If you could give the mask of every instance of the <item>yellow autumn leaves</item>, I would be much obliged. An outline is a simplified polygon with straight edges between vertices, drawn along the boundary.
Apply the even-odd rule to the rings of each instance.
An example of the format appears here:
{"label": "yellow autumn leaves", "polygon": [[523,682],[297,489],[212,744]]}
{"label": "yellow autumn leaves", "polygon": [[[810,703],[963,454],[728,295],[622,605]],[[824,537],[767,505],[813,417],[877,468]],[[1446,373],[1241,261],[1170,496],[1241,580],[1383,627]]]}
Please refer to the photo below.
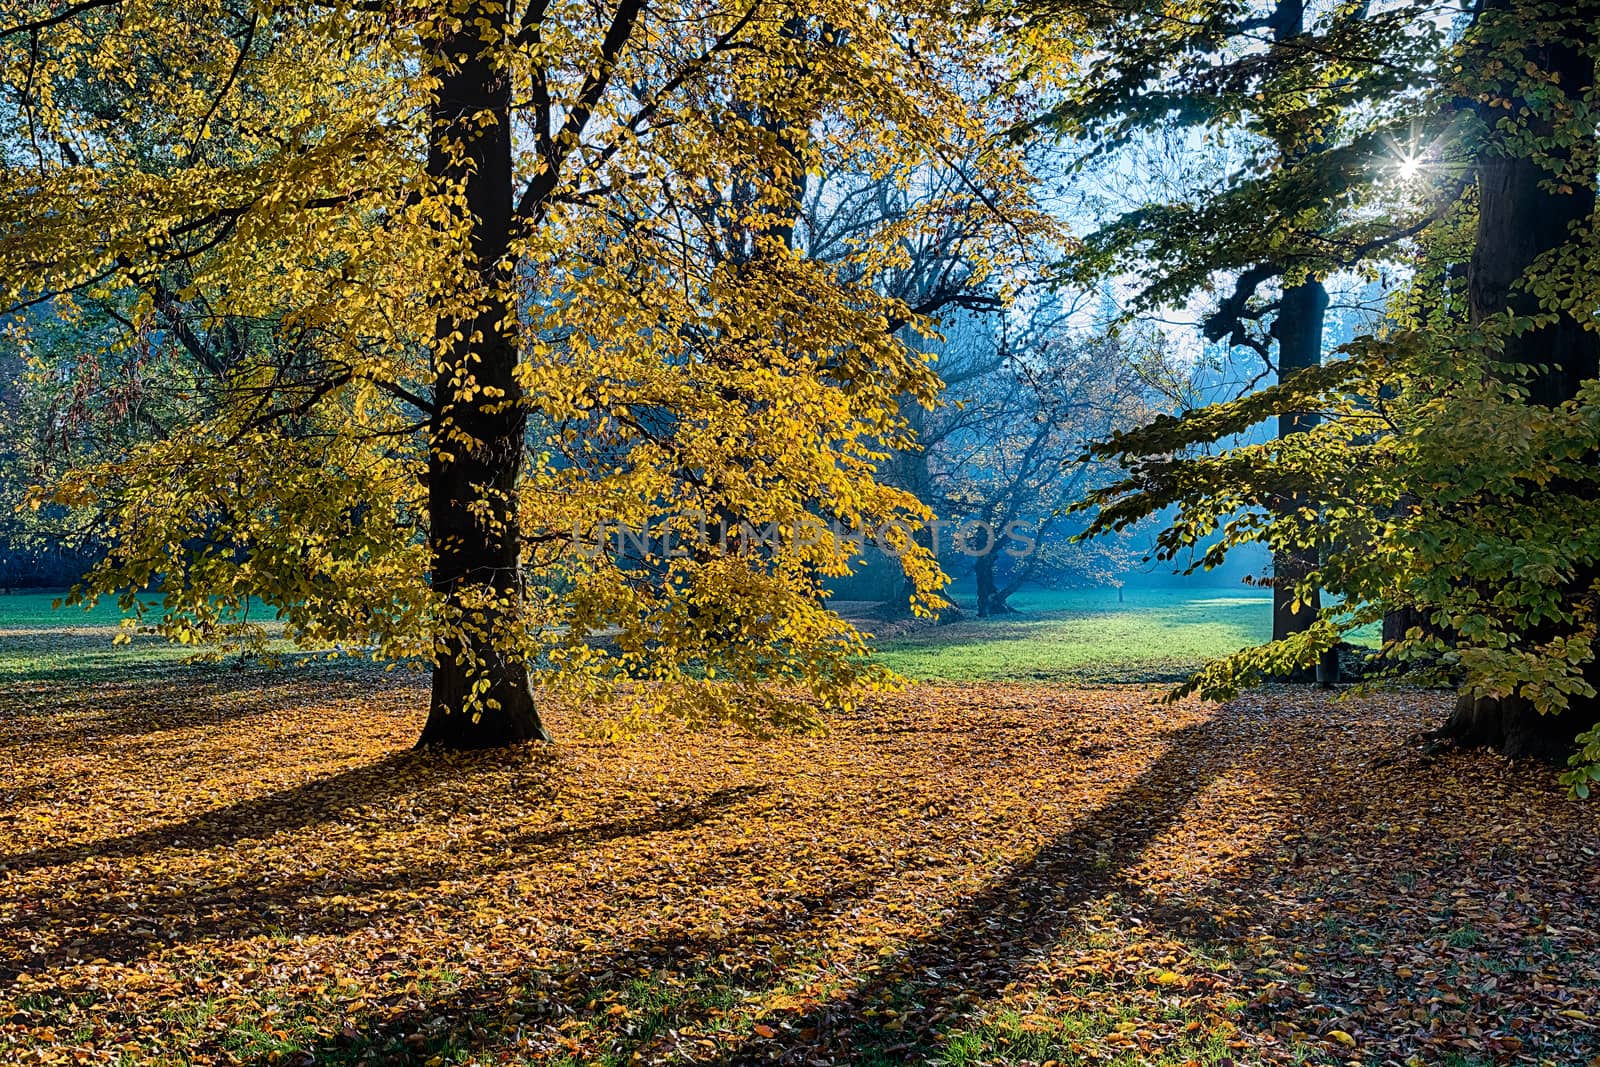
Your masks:
{"label": "yellow autumn leaves", "polygon": [[[464,488],[487,538],[514,524],[525,550],[515,598],[492,582],[508,632],[471,635],[589,697],[621,694],[693,719],[734,717],[757,727],[809,718],[793,689],[845,705],[888,680],[862,662],[862,636],[822,605],[826,582],[852,565],[852,532],[890,524],[913,532],[928,515],[917,499],[878,480],[879,465],[903,441],[903,405],[933,402],[939,382],[908,337],[935,327],[891,291],[909,242],[961,231],[962,284],[1004,295],[1019,246],[1051,235],[1021,152],[1000,135],[1021,113],[994,79],[1009,59],[990,29],[918,0],[884,6],[686,0],[656,5],[450,3],[391,11],[360,3],[223,5],[210,0],[108,0],[61,19],[31,8],[0,24],[0,76],[25,102],[6,122],[15,153],[0,174],[0,265],[7,304],[26,305],[16,335],[44,379],[84,337],[55,330],[55,311],[77,300],[88,318],[122,324],[94,343],[111,363],[145,373],[162,411],[114,448],[60,457],[51,498],[103,521],[111,551],[84,588],[87,596],[154,587],[165,597],[158,621],[172,636],[258,640],[250,604],[285,618],[290,639],[393,659],[435,657],[466,617],[429,587],[435,537],[426,471],[486,447],[456,410],[492,412],[509,395],[479,359],[491,331],[513,340],[526,459],[512,498],[484,484]],[[571,533],[603,522],[641,530],[694,513],[762,527],[816,521],[825,537],[747,552],[710,545],[673,558],[581,552]],[[823,253],[807,240],[841,195],[821,177],[914,190],[909,209],[868,220]],[[510,82],[509,106],[441,119],[446,74],[472,53]],[[509,129],[512,155],[493,201],[512,206],[508,219],[485,211],[473,138]],[[910,536],[900,557],[917,606],[931,605],[942,578],[929,551]],[[483,247],[506,250],[487,270],[474,258]]]}

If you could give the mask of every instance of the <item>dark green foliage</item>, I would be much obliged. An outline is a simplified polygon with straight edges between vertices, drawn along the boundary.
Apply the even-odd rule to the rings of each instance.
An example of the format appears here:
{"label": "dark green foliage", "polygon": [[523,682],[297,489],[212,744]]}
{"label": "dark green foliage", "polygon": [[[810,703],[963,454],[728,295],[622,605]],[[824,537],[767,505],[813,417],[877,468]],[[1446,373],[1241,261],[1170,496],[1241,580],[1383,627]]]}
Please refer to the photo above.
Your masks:
{"label": "dark green foliage", "polygon": [[[1429,214],[1412,249],[1412,282],[1394,303],[1389,327],[1350,346],[1340,359],[1257,394],[1164,420],[1096,446],[1094,458],[1124,460],[1128,476],[1091,497],[1097,531],[1112,531],[1172,506],[1176,516],[1158,544],[1165,559],[1206,543],[1197,566],[1210,567],[1236,546],[1255,541],[1321,561],[1296,587],[1303,598],[1323,589],[1336,599],[1309,630],[1213,664],[1184,687],[1214,697],[1312,662],[1350,629],[1402,611],[1419,622],[1384,648],[1391,665],[1423,666],[1423,677],[1461,685],[1464,697],[1446,733],[1513,752],[1552,752],[1596,721],[1594,652],[1600,593],[1600,389],[1594,378],[1600,283],[1594,267],[1595,5],[1495,4],[1431,65],[1452,75],[1438,93],[1436,124],[1456,131],[1432,180],[1452,199]],[[1265,418],[1315,412],[1318,424],[1293,438],[1205,451]],[[1565,781],[1581,796],[1600,775],[1600,731],[1589,731]],[[1524,720],[1548,717],[1532,738]]]}

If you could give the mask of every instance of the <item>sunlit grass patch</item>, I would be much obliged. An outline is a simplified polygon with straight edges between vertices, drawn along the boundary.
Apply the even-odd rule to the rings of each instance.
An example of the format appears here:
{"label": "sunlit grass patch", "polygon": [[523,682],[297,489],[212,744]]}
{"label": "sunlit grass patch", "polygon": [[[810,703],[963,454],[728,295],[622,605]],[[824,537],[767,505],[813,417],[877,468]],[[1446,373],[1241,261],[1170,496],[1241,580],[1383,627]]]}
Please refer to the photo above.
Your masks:
{"label": "sunlit grass patch", "polygon": [[[907,677],[927,681],[979,681],[1096,684],[1162,683],[1183,680],[1206,662],[1271,639],[1271,594],[1249,590],[1213,590],[1198,586],[1128,590],[1120,601],[1114,588],[1025,592],[1012,599],[1019,613],[982,620],[972,617],[970,606],[955,598],[968,612],[959,622],[922,628],[877,642],[878,654],[886,664]],[[1375,644],[1375,635],[1361,633],[1356,636]]]}
{"label": "sunlit grass patch", "polygon": [[1257,595],[1225,595],[1185,590],[1128,592],[1120,604],[1113,589],[1021,595],[1013,600],[1021,613],[982,621],[969,616],[957,623],[922,629],[878,644],[882,661],[908,677],[930,680],[1081,682],[1085,683],[1171,681],[1183,678],[1206,661],[1269,639],[1271,631],[1271,598]]}
{"label": "sunlit grass patch", "polygon": [[[202,680],[219,672],[259,666],[259,657],[234,652],[223,655],[191,645],[176,644],[151,631],[159,611],[154,605],[141,626],[129,631],[121,625],[127,616],[112,600],[103,600],[93,606],[57,605],[63,593],[24,592],[0,595],[0,677],[14,684],[90,683],[158,676],[173,680]],[[281,637],[282,623],[267,617],[262,623],[268,636],[266,651],[275,666],[328,668],[331,662],[340,668],[370,666],[370,661],[360,655],[329,660],[326,652],[302,652]],[[260,607],[254,612],[258,618],[270,614]],[[263,678],[261,685],[273,684],[269,678]]]}

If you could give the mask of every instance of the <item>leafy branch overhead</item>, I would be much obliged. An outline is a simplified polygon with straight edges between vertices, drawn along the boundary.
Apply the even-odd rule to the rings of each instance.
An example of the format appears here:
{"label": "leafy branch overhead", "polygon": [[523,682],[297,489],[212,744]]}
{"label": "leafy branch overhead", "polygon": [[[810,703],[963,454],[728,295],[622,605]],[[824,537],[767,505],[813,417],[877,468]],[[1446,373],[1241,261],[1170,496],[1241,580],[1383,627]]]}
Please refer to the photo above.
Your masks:
{"label": "leafy branch overhead", "polygon": [[[1250,324],[1268,316],[1282,352],[1289,298],[1299,280],[1380,257],[1404,277],[1378,320],[1325,366],[1278,366],[1279,385],[1154,421],[1095,446],[1093,456],[1125,463],[1126,477],[1089,495],[1094,531],[1112,531],[1173,508],[1154,553],[1165,560],[1195,550],[1196,567],[1212,568],[1241,545],[1267,544],[1279,562],[1277,580],[1303,606],[1328,593],[1334,601],[1298,631],[1210,666],[1185,688],[1220,697],[1320,661],[1344,635],[1383,621],[1387,665],[1461,688],[1457,707],[1436,737],[1573,760],[1564,781],[1581,797],[1600,774],[1596,744],[1595,610],[1600,597],[1600,542],[1595,541],[1596,369],[1594,66],[1600,9],[1505,0],[1453,19],[1402,7],[1424,32],[1400,38],[1363,4],[1337,8],[1293,38],[1230,53],[1239,71],[1285,79],[1260,81],[1259,109],[1232,109],[1233,95],[1206,96],[1212,74],[1177,63],[1216,111],[1203,121],[1242,124],[1276,165],[1120,219],[1094,240],[1097,270],[1113,260],[1147,255],[1158,269],[1140,297],[1154,305],[1233,278],[1233,288],[1203,325],[1208,337],[1267,350]],[[1250,439],[1252,427],[1273,416],[1296,431],[1272,443]],[[1279,304],[1251,300],[1274,274],[1283,278]],[[1315,92],[1295,93],[1295,78],[1322,66]],[[1371,77],[1372,102],[1344,110]],[[1116,119],[1104,137],[1124,135]]]}

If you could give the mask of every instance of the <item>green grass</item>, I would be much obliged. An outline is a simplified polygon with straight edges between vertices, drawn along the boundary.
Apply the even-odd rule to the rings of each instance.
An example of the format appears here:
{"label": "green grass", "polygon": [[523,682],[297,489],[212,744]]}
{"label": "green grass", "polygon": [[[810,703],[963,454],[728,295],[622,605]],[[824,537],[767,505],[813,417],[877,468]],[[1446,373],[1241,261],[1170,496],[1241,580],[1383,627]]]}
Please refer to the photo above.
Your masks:
{"label": "green grass", "polygon": [[[1192,588],[1128,591],[1121,603],[1113,589],[1023,593],[1012,599],[1021,614],[978,621],[959,594],[954,598],[967,613],[965,620],[874,642],[883,662],[906,677],[926,681],[1116,683],[1180,680],[1206,661],[1268,639],[1271,625],[1271,596],[1263,591]],[[194,649],[171,645],[154,635],[137,635],[130,645],[112,644],[122,613],[108,601],[88,611],[80,607],[52,608],[53,593],[0,594],[0,677],[41,681],[83,678],[115,672],[165,670],[193,655]]]}
{"label": "green grass", "polygon": [[[1022,593],[1010,601],[1020,614],[982,621],[975,617],[971,601],[958,593],[952,598],[965,614],[961,621],[874,642],[884,663],[907,677],[923,681],[1121,683],[1181,681],[1207,661],[1268,640],[1271,634],[1271,593],[1262,590],[1193,587],[1128,590],[1121,601],[1113,588]],[[1375,628],[1363,628],[1350,635],[1355,642],[1375,647],[1379,640]]]}
{"label": "green grass", "polygon": [[[134,633],[128,643],[115,643],[124,614],[113,600],[104,600],[90,609],[79,606],[53,607],[61,592],[29,592],[0,595],[0,680],[40,682],[80,680],[172,670],[196,657],[196,647],[176,645],[153,633]],[[271,647],[276,654],[293,651],[286,642],[274,641]],[[270,634],[275,624],[267,623]]]}
{"label": "green grass", "polygon": [[917,680],[1107,683],[1178,680],[1204,662],[1270,638],[1271,595],[1244,590],[1186,589],[1128,591],[1120,604],[1113,588],[1017,595],[1011,602],[1022,614],[990,620],[970,618],[970,606],[956,599],[969,615],[962,621],[880,641],[877,646],[886,665]]}
{"label": "green grass", "polygon": [[0,595],[0,677],[16,681],[51,681],[168,667],[181,661],[195,650],[176,647],[150,635],[136,635],[130,644],[113,644],[123,614],[114,602],[105,601],[88,610],[78,606],[53,608],[61,594],[29,592]]}
{"label": "green grass", "polygon": [[80,607],[53,608],[53,602],[65,595],[60,592],[16,592],[0,596],[0,631],[37,628],[115,628],[123,615],[113,601],[103,601],[92,609]]}
{"label": "green grass", "polygon": [[[1131,1030],[1141,1018],[1140,1012],[1131,1007],[1120,1016],[1088,1011],[1063,1013],[1027,1021],[1016,1011],[1001,1011],[987,1021],[949,1035],[943,1047],[927,1059],[951,1067],[975,1067],[996,1063],[1061,1061],[1074,1062],[1080,1042],[1100,1042],[1120,1024]],[[1195,1063],[1208,1066],[1234,1062],[1222,1037],[1203,1036],[1193,1039],[1179,1039],[1152,1056],[1136,1048],[1111,1060],[1097,1060],[1109,1067],[1174,1067]]]}

